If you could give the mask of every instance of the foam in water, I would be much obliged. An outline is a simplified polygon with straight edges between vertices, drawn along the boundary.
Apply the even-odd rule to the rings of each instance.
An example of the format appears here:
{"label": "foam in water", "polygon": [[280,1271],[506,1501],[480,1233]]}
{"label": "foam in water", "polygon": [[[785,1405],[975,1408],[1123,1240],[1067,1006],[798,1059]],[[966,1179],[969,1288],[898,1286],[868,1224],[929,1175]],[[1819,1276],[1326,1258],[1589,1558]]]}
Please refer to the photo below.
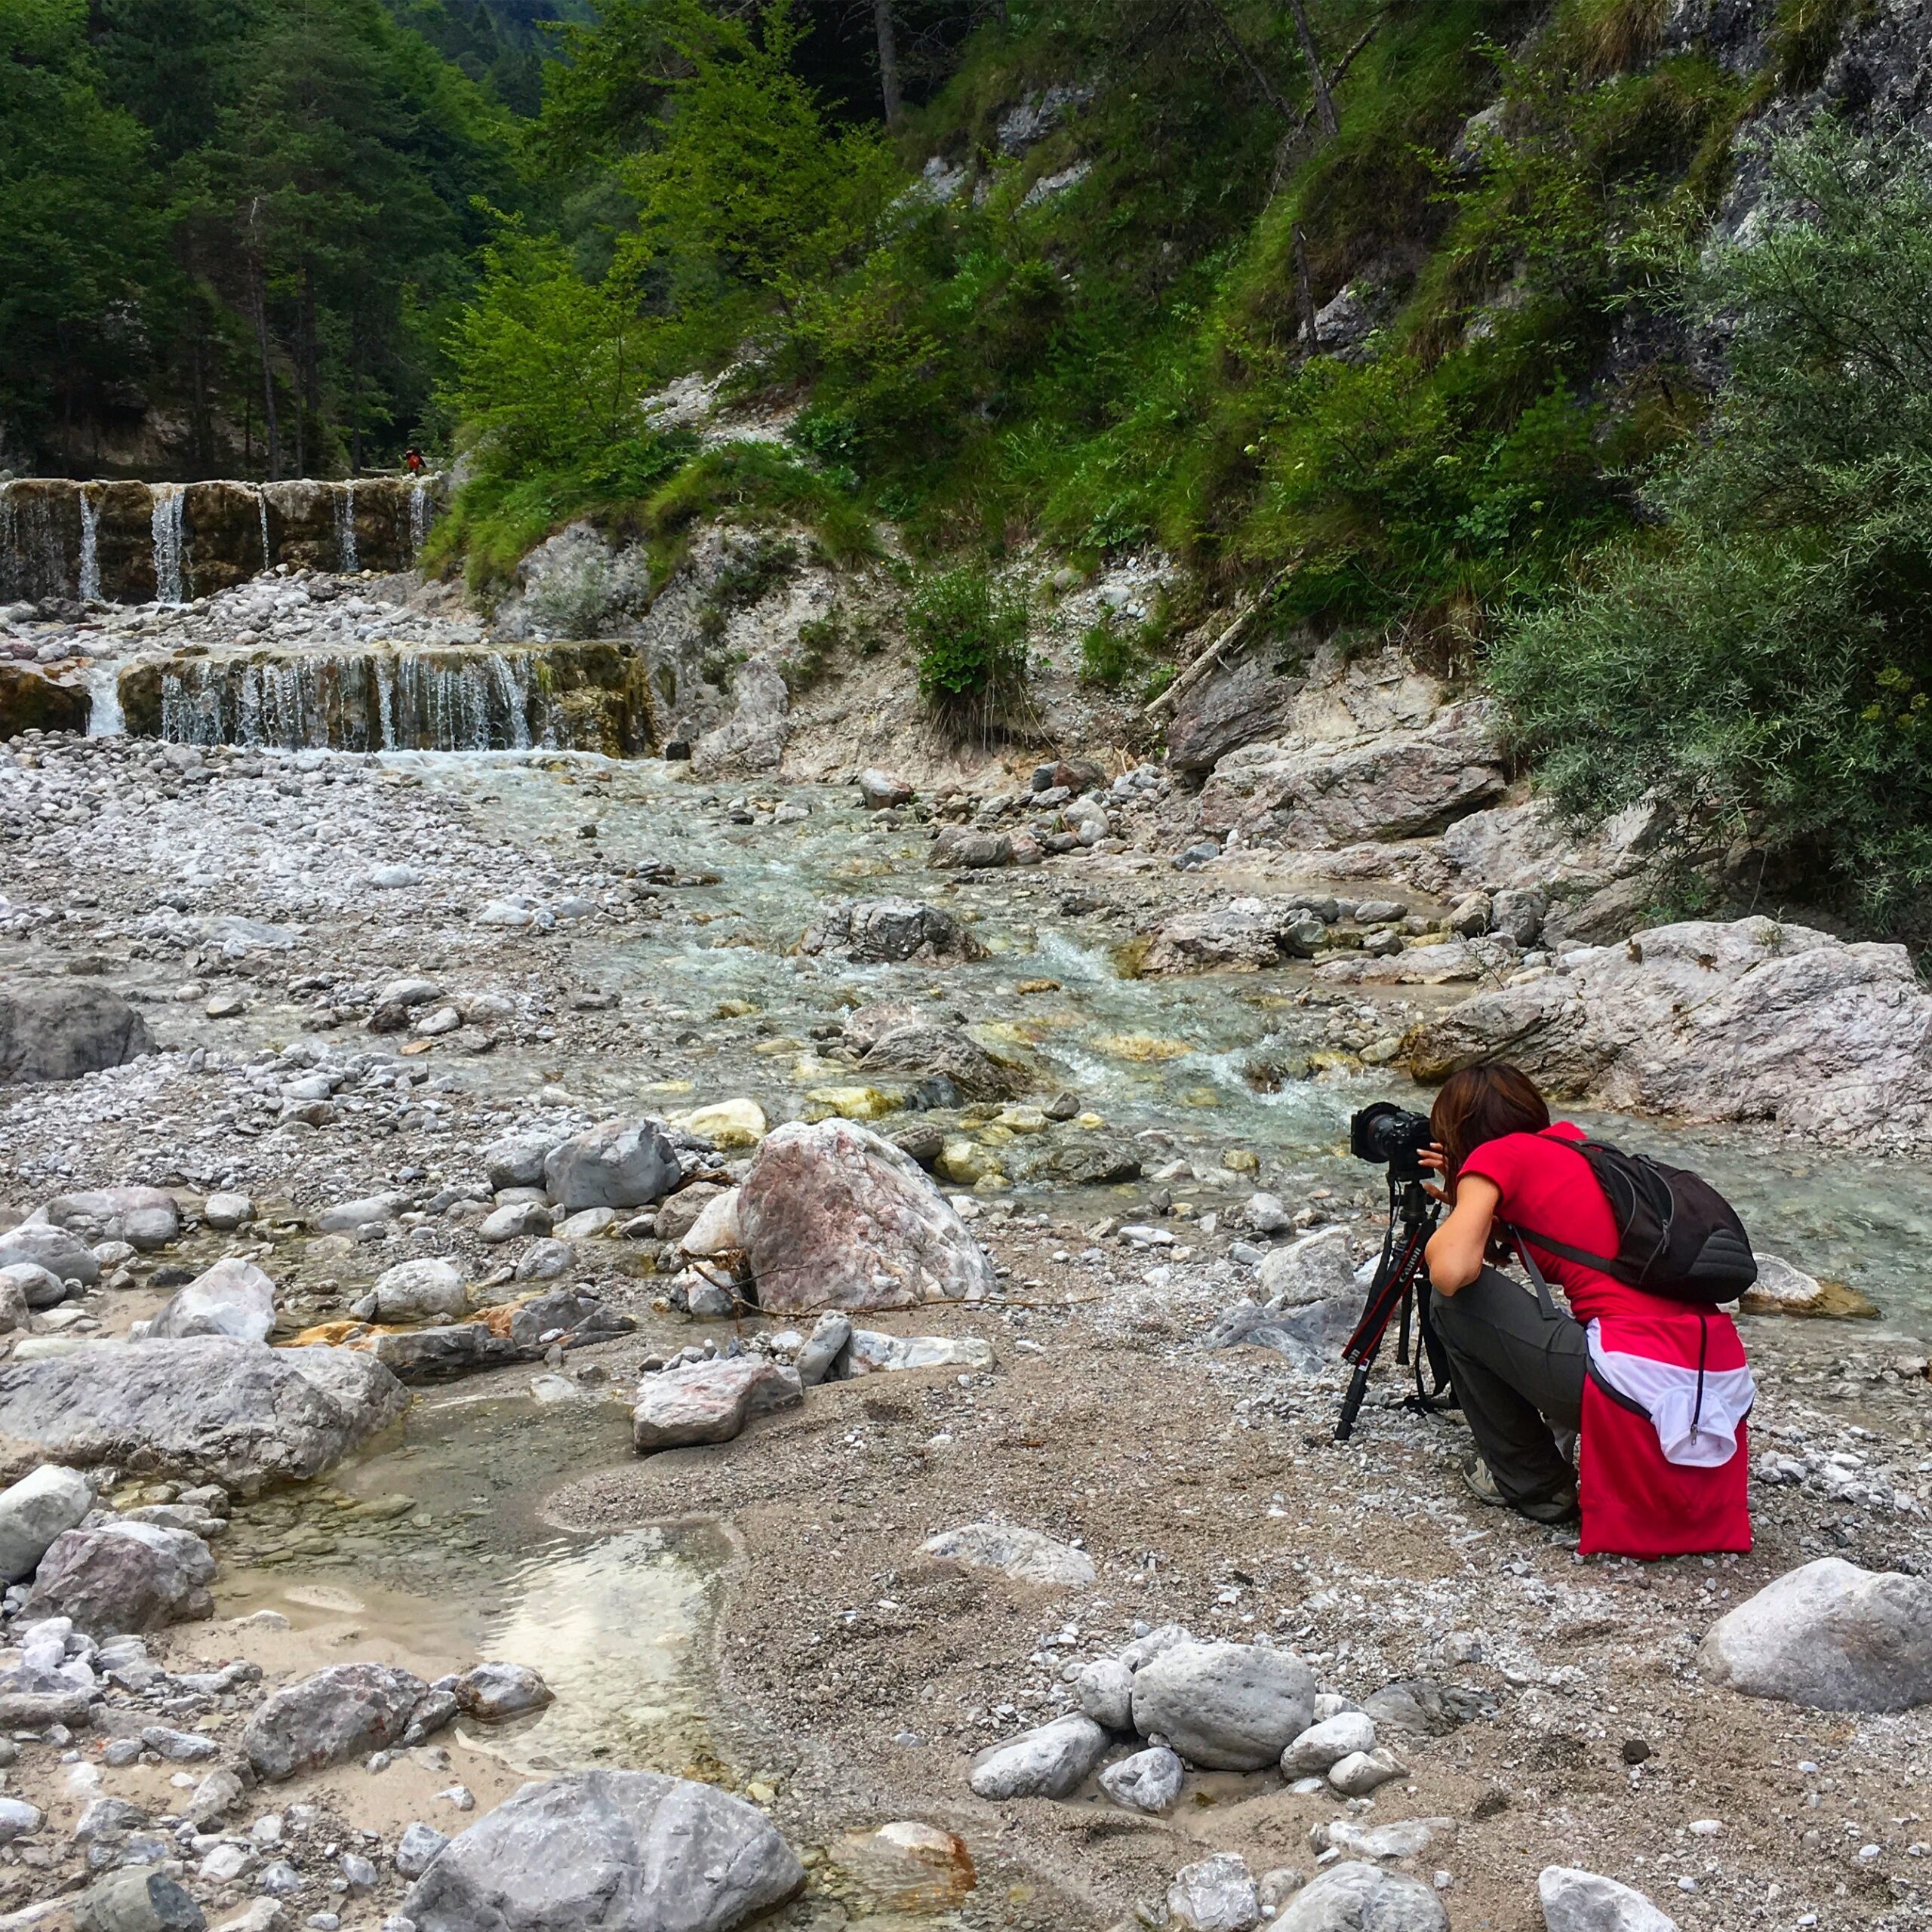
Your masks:
{"label": "foam in water", "polygon": [[156,601],[178,605],[186,601],[183,557],[183,515],[184,498],[181,485],[160,483],[152,488],[151,518]]}
{"label": "foam in water", "polygon": [[335,499],[339,571],[344,574],[355,574],[358,569],[355,516],[355,479],[345,481]]}
{"label": "foam in water", "polygon": [[82,601],[96,601],[100,598],[100,578],[98,556],[98,501],[85,485],[78,492],[82,525],[77,592]]}
{"label": "foam in water", "polygon": [[94,738],[117,737],[125,734],[125,722],[119,696],[118,681],[120,666],[115,662],[97,660],[89,665],[85,681],[90,703],[86,736]]}

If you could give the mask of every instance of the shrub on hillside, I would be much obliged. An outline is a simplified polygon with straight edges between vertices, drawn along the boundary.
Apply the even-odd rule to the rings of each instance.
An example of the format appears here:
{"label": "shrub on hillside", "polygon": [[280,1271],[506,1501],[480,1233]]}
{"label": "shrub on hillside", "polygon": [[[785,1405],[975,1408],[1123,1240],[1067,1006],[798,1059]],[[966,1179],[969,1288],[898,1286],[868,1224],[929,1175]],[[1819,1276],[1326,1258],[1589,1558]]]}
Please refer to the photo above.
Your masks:
{"label": "shrub on hillside", "polygon": [[1025,691],[1028,612],[1024,601],[999,587],[983,568],[964,565],[923,578],[914,589],[906,613],[908,635],[918,655],[919,689],[928,703],[957,721],[974,721],[986,726],[1007,715]]}
{"label": "shrub on hillside", "polygon": [[1828,119],[1773,149],[1762,224],[1755,236],[1712,251],[1693,277],[1684,300],[1695,320],[1727,337],[1727,369],[1707,439],[1677,476],[1651,491],[1661,535],[1612,554],[1592,588],[1518,623],[1492,658],[1491,675],[1545,787],[1571,813],[1598,818],[1654,790],[1680,807],[1682,861],[1703,871],[1743,838],[1803,891],[1915,939],[1932,931],[1932,146],[1909,132],[1857,140]]}

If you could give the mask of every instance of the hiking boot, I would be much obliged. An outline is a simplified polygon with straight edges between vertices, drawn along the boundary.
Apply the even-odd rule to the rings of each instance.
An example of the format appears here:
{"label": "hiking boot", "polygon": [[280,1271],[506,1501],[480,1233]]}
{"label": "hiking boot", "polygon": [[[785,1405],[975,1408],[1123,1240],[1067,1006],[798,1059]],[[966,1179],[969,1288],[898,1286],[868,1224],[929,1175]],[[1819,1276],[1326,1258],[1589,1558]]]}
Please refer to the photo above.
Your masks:
{"label": "hiking boot", "polygon": [[1546,1500],[1517,1503],[1501,1493],[1485,1460],[1478,1457],[1462,1467],[1461,1473],[1465,1485],[1478,1500],[1491,1506],[1510,1508],[1527,1519],[1547,1527],[1558,1527],[1575,1520],[1579,1512],[1575,1491],[1567,1487]]}

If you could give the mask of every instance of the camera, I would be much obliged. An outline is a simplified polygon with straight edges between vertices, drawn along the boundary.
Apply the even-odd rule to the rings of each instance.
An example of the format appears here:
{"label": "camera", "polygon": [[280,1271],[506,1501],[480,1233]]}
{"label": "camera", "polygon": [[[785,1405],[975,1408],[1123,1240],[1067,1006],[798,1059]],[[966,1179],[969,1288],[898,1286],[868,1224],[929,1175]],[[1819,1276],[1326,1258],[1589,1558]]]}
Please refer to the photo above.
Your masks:
{"label": "camera", "polygon": [[1390,1168],[1392,1182],[1418,1180],[1423,1172],[1418,1156],[1432,1143],[1432,1133],[1428,1118],[1387,1103],[1377,1103],[1353,1114],[1350,1124],[1350,1152],[1355,1158]]}

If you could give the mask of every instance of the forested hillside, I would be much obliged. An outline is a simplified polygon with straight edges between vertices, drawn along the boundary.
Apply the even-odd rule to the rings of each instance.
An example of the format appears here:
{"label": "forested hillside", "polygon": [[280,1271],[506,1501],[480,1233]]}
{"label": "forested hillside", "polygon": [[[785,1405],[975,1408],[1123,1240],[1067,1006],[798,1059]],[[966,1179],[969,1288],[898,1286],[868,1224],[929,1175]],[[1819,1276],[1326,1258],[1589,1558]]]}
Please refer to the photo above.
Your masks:
{"label": "forested hillside", "polygon": [[[958,695],[1012,675],[1011,626],[977,571],[1037,542],[1076,567],[1154,549],[1179,571],[1161,611],[1088,640],[1094,680],[1152,694],[1189,627],[1252,600],[1281,645],[1390,637],[1509,697],[1518,749],[1577,811],[1605,810],[1657,787],[1677,802],[1689,901],[1735,874],[1734,850],[1887,927],[1910,926],[1932,869],[1932,802],[1922,758],[1932,563],[1925,547],[1928,171],[1913,101],[1914,26],[1847,0],[1773,0],[1710,10],[1643,0],[1064,0],[1058,5],[878,0],[871,7],[632,0],[573,5],[373,0],[14,0],[0,18],[0,316],[7,447],[17,466],[333,475],[394,461],[412,440],[462,465],[436,555],[488,603],[532,544],[578,516],[675,555],[681,531],[715,512],[806,524],[835,559],[894,551],[930,573],[909,608],[949,612],[928,690]],[[694,371],[789,423],[783,439],[707,445],[644,405]]]}

